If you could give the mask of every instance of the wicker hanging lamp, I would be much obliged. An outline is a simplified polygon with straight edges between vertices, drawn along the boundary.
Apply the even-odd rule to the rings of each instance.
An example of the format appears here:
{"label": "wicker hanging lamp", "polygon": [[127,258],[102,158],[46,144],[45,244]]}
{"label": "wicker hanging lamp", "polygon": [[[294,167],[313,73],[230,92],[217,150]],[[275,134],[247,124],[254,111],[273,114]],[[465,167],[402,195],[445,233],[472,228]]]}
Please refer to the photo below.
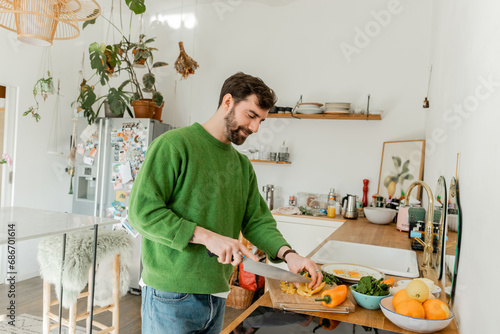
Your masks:
{"label": "wicker hanging lamp", "polygon": [[51,46],[54,39],[59,40],[64,40],[78,37],[80,33],[78,25],[79,21],[93,20],[99,16],[101,12],[100,5],[94,0],[0,0],[0,27],[16,32],[18,40],[31,45],[40,46]]}

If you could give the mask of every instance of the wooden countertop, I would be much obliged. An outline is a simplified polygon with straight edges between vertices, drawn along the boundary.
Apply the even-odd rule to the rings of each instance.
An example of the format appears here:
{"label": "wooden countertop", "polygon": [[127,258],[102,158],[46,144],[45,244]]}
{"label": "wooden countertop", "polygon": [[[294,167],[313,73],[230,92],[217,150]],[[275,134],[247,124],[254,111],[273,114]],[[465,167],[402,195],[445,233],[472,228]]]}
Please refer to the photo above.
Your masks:
{"label": "wooden countertop", "polygon": [[[348,220],[323,242],[314,249],[308,256],[309,257],[319,250],[327,241],[334,240],[381,246],[403,249],[411,249],[409,240],[406,232],[401,232],[396,229],[396,224],[379,225],[370,223],[366,218],[359,218],[355,220]],[[348,314],[340,314],[320,312],[301,312],[299,313],[309,314],[314,316],[336,320],[401,333],[415,333],[397,327],[384,316],[381,310],[369,310],[359,307],[349,293],[349,296],[356,306],[356,311]],[[229,333],[244,319],[250,315],[253,310],[259,306],[264,306],[273,307],[268,291],[262,297],[244,312],[221,333]],[[446,295],[443,287],[433,271],[428,272],[420,267],[421,277],[425,277],[433,280],[435,284],[441,287],[442,291],[439,298],[446,302]],[[459,333],[454,319],[446,328],[441,331],[434,333],[449,334],[455,334]],[[417,257],[420,265],[422,252],[417,250]],[[396,281],[408,278],[398,277],[394,277]]]}

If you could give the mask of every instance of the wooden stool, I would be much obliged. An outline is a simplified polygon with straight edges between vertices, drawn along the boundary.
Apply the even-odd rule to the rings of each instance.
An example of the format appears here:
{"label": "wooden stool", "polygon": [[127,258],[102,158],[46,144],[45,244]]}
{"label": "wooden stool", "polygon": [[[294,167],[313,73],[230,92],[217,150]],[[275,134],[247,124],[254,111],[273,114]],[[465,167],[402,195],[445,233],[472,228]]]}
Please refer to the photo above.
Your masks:
{"label": "wooden stool", "polygon": [[[102,330],[95,333],[108,333],[119,334],[119,306],[120,262],[118,253],[113,260],[113,277],[112,304],[100,307],[94,307],[93,316],[109,310],[112,314],[112,325],[109,327],[97,321],[93,320],[92,325],[97,327]],[[87,319],[87,333],[89,333],[91,328],[90,321],[91,295],[91,291],[80,293],[76,302],[69,307],[69,319],[62,318],[62,325],[69,327],[69,334],[76,334],[76,323],[84,319]],[[51,307],[59,304],[59,300],[51,301],[51,286],[49,282],[44,279],[43,282],[43,334],[49,334],[50,330],[58,327],[59,318],[57,314],[51,312]],[[77,315],[77,309],[78,299],[87,297],[87,311]],[[92,267],[89,271],[89,276],[88,283],[92,282]],[[52,319],[55,323],[51,324]]]}

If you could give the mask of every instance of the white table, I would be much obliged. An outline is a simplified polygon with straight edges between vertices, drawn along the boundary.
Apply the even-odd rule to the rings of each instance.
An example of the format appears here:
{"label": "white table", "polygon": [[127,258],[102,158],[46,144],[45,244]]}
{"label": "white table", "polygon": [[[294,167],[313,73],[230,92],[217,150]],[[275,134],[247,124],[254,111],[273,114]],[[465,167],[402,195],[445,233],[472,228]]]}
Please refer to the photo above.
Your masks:
{"label": "white table", "polygon": [[[94,293],[95,269],[98,226],[103,226],[117,224],[119,221],[112,219],[58,212],[22,207],[2,207],[0,210],[0,245],[7,244],[7,256],[12,246],[21,241],[56,235],[63,235],[63,262],[64,264],[66,234],[79,231],[94,229],[94,253],[91,294],[90,332],[92,332]],[[59,310],[59,333],[61,333],[62,303],[63,289],[61,283]],[[6,274],[11,274],[15,276],[16,272],[15,266]]]}

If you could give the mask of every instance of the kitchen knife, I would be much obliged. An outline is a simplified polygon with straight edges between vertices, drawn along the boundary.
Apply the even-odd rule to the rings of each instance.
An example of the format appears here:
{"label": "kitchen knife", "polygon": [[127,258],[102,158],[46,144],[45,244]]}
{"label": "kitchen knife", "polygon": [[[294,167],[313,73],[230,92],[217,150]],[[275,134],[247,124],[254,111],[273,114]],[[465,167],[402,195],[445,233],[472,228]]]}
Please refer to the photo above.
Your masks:
{"label": "kitchen knife", "polygon": [[278,280],[286,281],[294,283],[311,283],[310,279],[305,277],[277,267],[267,264],[255,261],[250,258],[245,257],[242,262],[245,271],[261,276]]}

